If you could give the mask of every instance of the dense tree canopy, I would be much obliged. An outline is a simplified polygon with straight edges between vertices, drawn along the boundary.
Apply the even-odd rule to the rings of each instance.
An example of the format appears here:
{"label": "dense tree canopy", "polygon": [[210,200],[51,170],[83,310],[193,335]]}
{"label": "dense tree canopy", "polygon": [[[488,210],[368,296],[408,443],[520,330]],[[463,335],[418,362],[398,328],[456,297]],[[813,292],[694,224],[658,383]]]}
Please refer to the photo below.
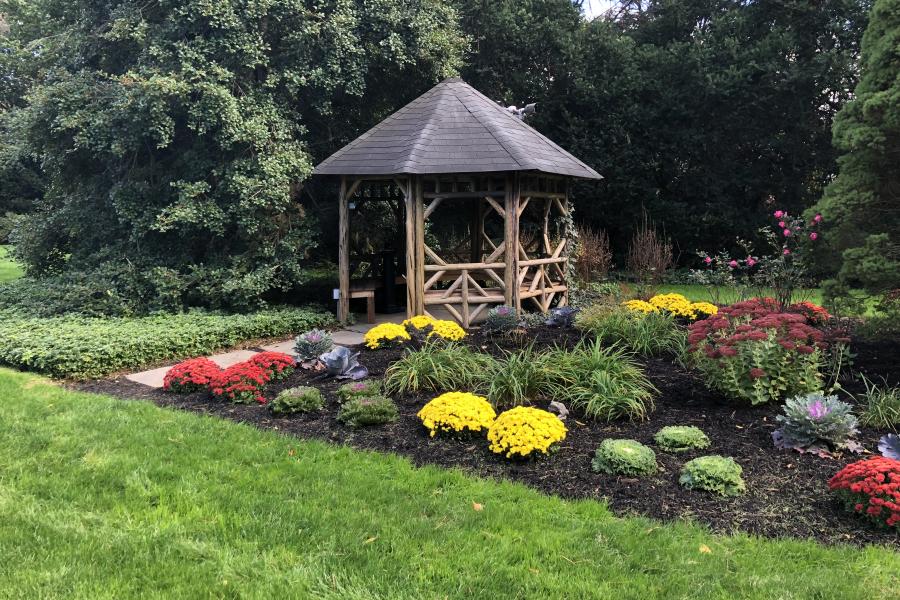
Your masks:
{"label": "dense tree canopy", "polygon": [[844,107],[835,119],[834,144],[842,153],[838,160],[839,172],[816,208],[826,219],[829,244],[840,263],[839,286],[832,287],[832,293],[845,292],[848,286],[861,286],[876,294],[900,287],[900,55],[900,0],[877,0],[873,8],[870,24],[863,38],[861,64],[862,76],[856,89],[856,97]]}
{"label": "dense tree canopy", "polygon": [[22,143],[22,154],[40,159],[48,187],[36,210],[16,234],[16,250],[32,274],[102,269],[116,278],[138,279],[148,298],[165,298],[167,302],[241,306],[252,303],[269,291],[303,282],[302,262],[316,243],[315,222],[298,201],[301,182],[308,176],[315,160],[419,90],[457,70],[466,41],[457,31],[455,12],[438,0],[332,0],[309,2],[295,0],[157,1],[32,0],[6,4],[12,39],[25,43],[38,77],[27,93],[25,105],[7,116],[8,132]]}

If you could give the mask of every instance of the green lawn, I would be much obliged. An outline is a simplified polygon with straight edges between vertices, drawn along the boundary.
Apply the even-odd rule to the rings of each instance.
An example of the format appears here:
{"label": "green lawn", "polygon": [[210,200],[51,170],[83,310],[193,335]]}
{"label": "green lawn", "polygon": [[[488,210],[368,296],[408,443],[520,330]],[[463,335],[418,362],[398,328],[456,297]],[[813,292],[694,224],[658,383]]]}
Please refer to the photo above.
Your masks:
{"label": "green lawn", "polygon": [[9,258],[9,246],[0,245],[0,283],[19,278],[23,273],[20,265]]}
{"label": "green lawn", "polygon": [[[710,292],[705,286],[694,284],[663,284],[656,287],[657,293],[679,293],[683,295],[693,302],[705,301],[712,302],[715,300]],[[795,301],[809,301],[819,305],[823,303],[822,293],[820,289],[810,289],[808,290],[800,290],[795,296]],[[719,301],[726,304],[735,302],[741,299],[736,289],[730,288],[722,288]]]}
{"label": "green lawn", "polygon": [[745,536],[721,537],[689,524],[663,525],[639,518],[618,519],[594,501],[569,502],[545,496],[519,485],[477,479],[437,468],[415,469],[404,459],[298,440],[209,417],[161,409],[144,402],[120,400],[67,391],[37,376],[0,369],[0,509],[0,597],[53,597],[102,598],[150,597],[333,598],[337,599],[422,598],[895,598],[900,581],[900,553],[886,548],[824,547],[805,541],[766,541]]}

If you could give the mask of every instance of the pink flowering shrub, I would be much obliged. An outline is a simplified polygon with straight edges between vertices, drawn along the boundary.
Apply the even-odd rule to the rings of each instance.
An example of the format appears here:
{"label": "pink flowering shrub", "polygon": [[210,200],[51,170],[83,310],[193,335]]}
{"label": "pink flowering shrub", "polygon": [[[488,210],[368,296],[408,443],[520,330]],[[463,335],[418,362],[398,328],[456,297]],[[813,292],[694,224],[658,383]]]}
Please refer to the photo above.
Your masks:
{"label": "pink flowering shrub", "polygon": [[776,300],[765,298],[740,302],[720,309],[717,314],[690,324],[688,342],[692,362],[701,373],[709,386],[733,397],[748,400],[754,405],[820,390],[822,386],[821,364],[823,351],[827,346],[824,334],[809,324],[807,317],[800,313],[780,312]]}

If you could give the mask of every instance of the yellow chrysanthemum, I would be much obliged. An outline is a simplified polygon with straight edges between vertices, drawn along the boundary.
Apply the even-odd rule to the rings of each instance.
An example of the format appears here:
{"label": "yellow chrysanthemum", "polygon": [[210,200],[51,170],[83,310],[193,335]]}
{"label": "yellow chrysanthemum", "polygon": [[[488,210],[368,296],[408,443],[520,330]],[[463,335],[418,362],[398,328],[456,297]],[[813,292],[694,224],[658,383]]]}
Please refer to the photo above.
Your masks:
{"label": "yellow chrysanthemum", "polygon": [[654,305],[642,300],[635,299],[621,303],[626,307],[631,310],[644,313],[659,312],[659,309]]}
{"label": "yellow chrysanthemum", "polygon": [[371,349],[377,349],[385,342],[410,340],[411,337],[404,326],[396,323],[384,323],[374,327],[364,335],[365,345]]}
{"label": "yellow chrysanthemum", "polygon": [[656,295],[650,299],[649,303],[659,309],[667,312],[673,315],[692,319],[696,318],[696,313],[691,307],[691,303],[685,296],[675,293]]}
{"label": "yellow chrysanthemum", "polygon": [[426,315],[417,315],[403,321],[402,325],[407,328],[412,327],[416,329],[423,329],[433,324],[435,320],[431,317]]}
{"label": "yellow chrysanthemum", "polygon": [[554,414],[537,408],[520,406],[504,412],[497,418],[488,430],[488,439],[490,443],[490,450],[510,458],[516,455],[525,457],[536,451],[546,454],[553,444],[565,439],[567,430],[564,424]]}
{"label": "yellow chrysanthemum", "polygon": [[432,330],[427,337],[436,336],[446,340],[457,341],[463,339],[466,334],[464,329],[454,321],[446,320],[435,320],[431,322]]}
{"label": "yellow chrysanthemum", "polygon": [[712,303],[706,302],[695,302],[691,304],[691,308],[697,313],[699,317],[703,317],[718,314],[718,307]]}
{"label": "yellow chrysanthemum", "polygon": [[435,436],[439,431],[450,432],[461,432],[465,431],[478,432],[491,426],[496,418],[496,413],[488,401],[483,397],[465,392],[448,392],[437,397],[426,404],[417,414],[424,426],[430,430],[430,435]]}

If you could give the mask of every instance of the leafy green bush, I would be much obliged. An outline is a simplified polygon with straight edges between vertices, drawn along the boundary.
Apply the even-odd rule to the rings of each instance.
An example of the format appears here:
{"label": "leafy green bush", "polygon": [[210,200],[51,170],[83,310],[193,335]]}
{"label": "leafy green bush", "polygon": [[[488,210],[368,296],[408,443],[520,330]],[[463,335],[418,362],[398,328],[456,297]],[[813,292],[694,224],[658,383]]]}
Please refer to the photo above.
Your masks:
{"label": "leafy green bush", "polygon": [[592,464],[593,469],[598,472],[628,476],[650,475],[657,471],[656,456],[652,449],[634,440],[624,439],[605,439],[597,449]]}
{"label": "leafy green bush", "polygon": [[593,334],[597,339],[606,344],[615,344],[644,356],[654,356],[666,353],[678,354],[685,344],[686,334],[677,325],[671,315],[655,312],[643,313],[620,306],[596,304],[582,310],[576,319],[576,323],[579,328]]}
{"label": "leafy green bush", "polygon": [[725,496],[736,496],[741,494],[745,491],[746,487],[742,477],[742,468],[732,458],[728,458],[717,455],[710,455],[697,458],[690,461],[683,466],[679,481],[686,488],[706,491]]}
{"label": "leafy green bush", "polygon": [[496,361],[489,355],[477,352],[465,346],[455,343],[442,343],[436,340],[428,340],[420,350],[408,350],[406,354],[388,367],[385,373],[384,386],[387,393],[404,394],[408,392],[429,391],[437,392],[472,389],[485,371],[492,370]]}
{"label": "leafy green bush", "polygon": [[276,308],[245,314],[223,314],[197,310],[179,314],[126,318],[101,318],[74,316],[42,318],[24,317],[14,311],[0,311],[0,363],[53,376],[80,379],[102,376],[115,371],[134,368],[160,361],[204,355],[246,340],[285,335],[334,322],[331,314],[308,308]]}
{"label": "leafy green bush", "polygon": [[889,387],[885,385],[880,387],[863,377],[863,381],[866,386],[865,403],[859,420],[863,425],[896,431],[900,428],[900,386]]}
{"label": "leafy green bush", "polygon": [[369,397],[381,395],[381,382],[376,380],[368,380],[366,381],[354,381],[343,385],[338,388],[337,395],[342,403],[358,397]]}
{"label": "leafy green bush", "polygon": [[666,426],[659,430],[654,436],[654,440],[661,449],[667,452],[681,452],[696,449],[702,449],[710,447],[710,442],[706,434],[698,428],[693,426]]}
{"label": "leafy green bush", "polygon": [[554,349],[544,354],[540,361],[548,377],[547,396],[564,403],[571,408],[580,409],[591,418],[609,421],[620,418],[645,419],[654,406],[653,397],[657,390],[647,379],[639,365],[624,350],[613,347],[604,347],[598,339],[592,342],[581,341],[573,350]]}
{"label": "leafy green bush", "polygon": [[300,386],[281,391],[270,404],[270,409],[273,413],[278,415],[310,412],[321,409],[324,404],[324,399],[320,391],[316,388],[305,386]]}
{"label": "leafy green bush", "polygon": [[399,415],[397,407],[392,399],[382,396],[372,396],[368,397],[356,397],[342,404],[337,419],[345,424],[355,427],[360,427],[370,425],[379,425],[395,421]]}

